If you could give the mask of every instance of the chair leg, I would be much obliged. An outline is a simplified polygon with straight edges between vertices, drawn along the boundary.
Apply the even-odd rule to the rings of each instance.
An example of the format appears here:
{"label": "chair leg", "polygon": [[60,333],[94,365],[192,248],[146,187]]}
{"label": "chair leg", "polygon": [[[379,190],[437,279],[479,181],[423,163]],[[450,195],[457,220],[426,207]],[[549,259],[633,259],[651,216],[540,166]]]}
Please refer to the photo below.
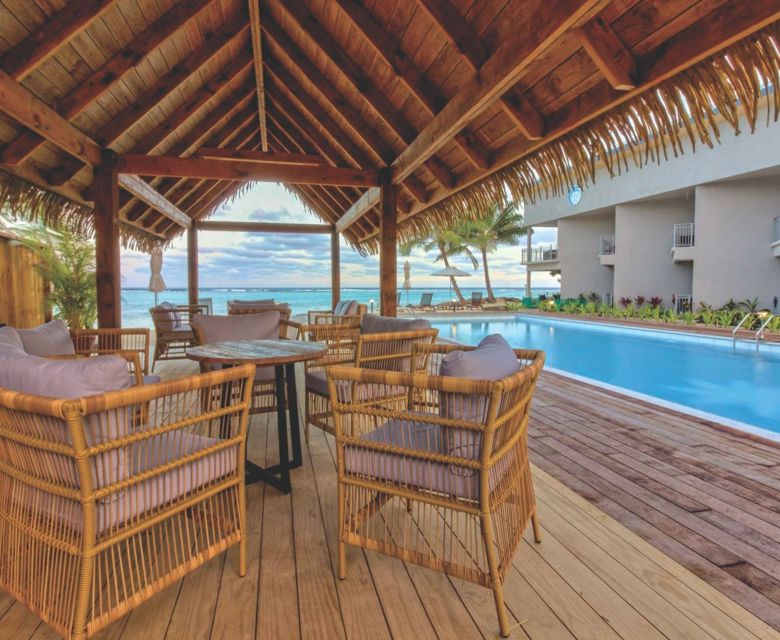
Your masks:
{"label": "chair leg", "polygon": [[503,592],[502,579],[498,570],[498,560],[496,556],[496,551],[493,541],[493,536],[492,521],[490,515],[480,515],[482,537],[485,548],[487,562],[490,574],[492,587],[501,636],[504,637],[509,637],[510,633],[510,626],[504,602]]}
{"label": "chair leg", "polygon": [[338,577],[342,580],[346,578],[346,545],[342,539],[342,531],[345,521],[345,490],[343,485],[339,481],[337,490],[338,496],[338,525],[339,529],[338,533],[339,537],[338,552]]}
{"label": "chair leg", "polygon": [[541,532],[538,520],[538,516],[535,508],[531,516],[532,527],[533,531],[534,539],[536,543],[541,543]]}

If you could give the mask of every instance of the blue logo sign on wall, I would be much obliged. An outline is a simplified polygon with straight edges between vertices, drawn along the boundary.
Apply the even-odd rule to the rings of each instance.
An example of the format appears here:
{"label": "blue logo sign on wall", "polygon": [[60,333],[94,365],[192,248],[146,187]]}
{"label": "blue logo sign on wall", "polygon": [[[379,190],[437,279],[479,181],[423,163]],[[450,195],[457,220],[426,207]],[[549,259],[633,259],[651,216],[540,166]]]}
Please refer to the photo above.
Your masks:
{"label": "blue logo sign on wall", "polygon": [[578,185],[574,185],[569,192],[568,197],[569,202],[573,205],[577,205],[581,201],[582,195],[582,189]]}

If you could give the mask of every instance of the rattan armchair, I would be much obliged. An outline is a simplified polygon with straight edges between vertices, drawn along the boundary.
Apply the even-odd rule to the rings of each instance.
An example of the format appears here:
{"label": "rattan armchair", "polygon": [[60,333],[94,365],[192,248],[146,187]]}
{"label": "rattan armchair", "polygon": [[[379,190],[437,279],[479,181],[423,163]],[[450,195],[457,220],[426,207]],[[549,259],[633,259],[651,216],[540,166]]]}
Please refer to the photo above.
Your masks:
{"label": "rattan armchair", "polygon": [[191,325],[191,319],[194,315],[208,312],[208,306],[203,304],[191,305],[175,305],[163,306],[164,303],[149,310],[153,321],[155,332],[155,339],[152,366],[152,371],[158,360],[164,360],[185,359],[187,348],[194,343],[194,335]]}
{"label": "rattan armchair", "polygon": [[[47,398],[0,389],[0,587],[22,602],[64,638],[87,638],[234,544],[240,545],[238,574],[247,573],[244,456],[248,405],[254,367],[250,365],[158,384],[140,386],[72,400]],[[137,405],[149,405],[148,422],[138,425],[134,418]]]}
{"label": "rattan armchair", "polygon": [[230,301],[227,303],[228,311],[228,315],[254,314],[258,314],[274,310],[279,312],[282,320],[289,321],[291,316],[291,310],[290,306],[284,303],[265,303],[251,304],[241,301]]}
{"label": "rattan armchair", "polygon": [[[543,351],[515,351],[522,369],[506,378],[490,381],[335,366],[330,369],[328,379],[335,425],[338,478],[339,578],[346,576],[346,544],[353,545],[391,555],[492,589],[501,633],[509,636],[509,625],[504,605],[502,584],[529,520],[537,543],[540,535],[527,447],[527,429],[532,396],[545,359]],[[431,355],[430,370],[439,371],[435,360],[450,351],[469,349],[459,345],[436,344],[416,346],[415,353]],[[393,404],[386,401],[388,395],[397,398]]]}
{"label": "rattan armchair", "polygon": [[112,354],[118,352],[137,352],[140,361],[142,375],[147,376],[149,372],[149,365],[151,334],[150,330],[146,328],[113,328],[109,329],[82,329],[70,330],[76,353],[82,355],[99,355]]}
{"label": "rattan armchair", "polygon": [[313,324],[299,327],[302,339],[328,344],[328,350],[324,357],[306,363],[306,417],[304,429],[305,441],[309,442],[309,429],[312,425],[332,434],[334,430],[327,381],[327,370],[334,365],[348,365],[370,369],[380,369],[392,371],[424,371],[425,358],[412,359],[412,349],[415,344],[435,342],[439,330],[429,329],[389,333],[378,333],[360,334],[360,327],[348,324]]}
{"label": "rattan armchair", "polygon": [[367,305],[360,303],[355,303],[355,313],[347,313],[340,309],[338,305],[333,310],[312,310],[308,311],[307,316],[308,324],[350,324],[359,327],[362,316],[368,311]]}

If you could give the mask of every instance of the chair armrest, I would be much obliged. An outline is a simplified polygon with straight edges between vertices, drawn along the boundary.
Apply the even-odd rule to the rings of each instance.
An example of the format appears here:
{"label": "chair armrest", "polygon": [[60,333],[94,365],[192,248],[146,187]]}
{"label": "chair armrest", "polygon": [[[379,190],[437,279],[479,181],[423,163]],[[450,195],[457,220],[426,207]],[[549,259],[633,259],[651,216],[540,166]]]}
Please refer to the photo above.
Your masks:
{"label": "chair armrest", "polygon": [[300,334],[301,327],[305,326],[295,321],[283,319],[280,319],[280,339],[296,339]]}
{"label": "chair armrest", "polygon": [[333,315],[333,310],[309,310],[307,316],[308,324],[315,324],[318,317],[323,316]]}

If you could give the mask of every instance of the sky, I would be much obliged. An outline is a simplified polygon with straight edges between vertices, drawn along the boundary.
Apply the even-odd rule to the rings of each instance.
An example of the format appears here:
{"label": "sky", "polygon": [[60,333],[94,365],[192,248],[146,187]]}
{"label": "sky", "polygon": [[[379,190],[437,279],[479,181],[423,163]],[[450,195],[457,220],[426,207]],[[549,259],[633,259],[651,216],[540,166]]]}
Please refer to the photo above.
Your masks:
{"label": "sky", "polygon": [[[330,287],[330,237],[325,234],[298,235],[203,231],[199,233],[199,276],[201,288],[224,287]],[[279,184],[257,183],[233,203],[223,205],[211,219],[301,222],[321,222]],[[525,269],[520,263],[521,247],[504,246],[488,256],[491,284],[496,287],[525,287]],[[378,256],[362,257],[342,241],[341,258],[341,282],[344,287],[374,287],[378,285]],[[403,277],[402,265],[408,259],[411,265],[411,282],[413,287],[440,287],[448,285],[446,279],[427,275],[442,267],[435,259],[437,254],[416,250],[408,258],[399,257],[399,285]],[[186,234],[183,234],[165,251],[162,275],[168,288],[187,288]],[[146,288],[149,280],[149,255],[134,251],[122,250],[122,286],[126,288]],[[475,272],[466,258],[451,258],[452,263],[474,275],[464,279],[463,286],[485,286],[482,265]],[[537,228],[533,236],[533,245],[556,242],[556,230]],[[536,272],[532,282],[534,287],[558,287],[557,280],[545,272]]]}

